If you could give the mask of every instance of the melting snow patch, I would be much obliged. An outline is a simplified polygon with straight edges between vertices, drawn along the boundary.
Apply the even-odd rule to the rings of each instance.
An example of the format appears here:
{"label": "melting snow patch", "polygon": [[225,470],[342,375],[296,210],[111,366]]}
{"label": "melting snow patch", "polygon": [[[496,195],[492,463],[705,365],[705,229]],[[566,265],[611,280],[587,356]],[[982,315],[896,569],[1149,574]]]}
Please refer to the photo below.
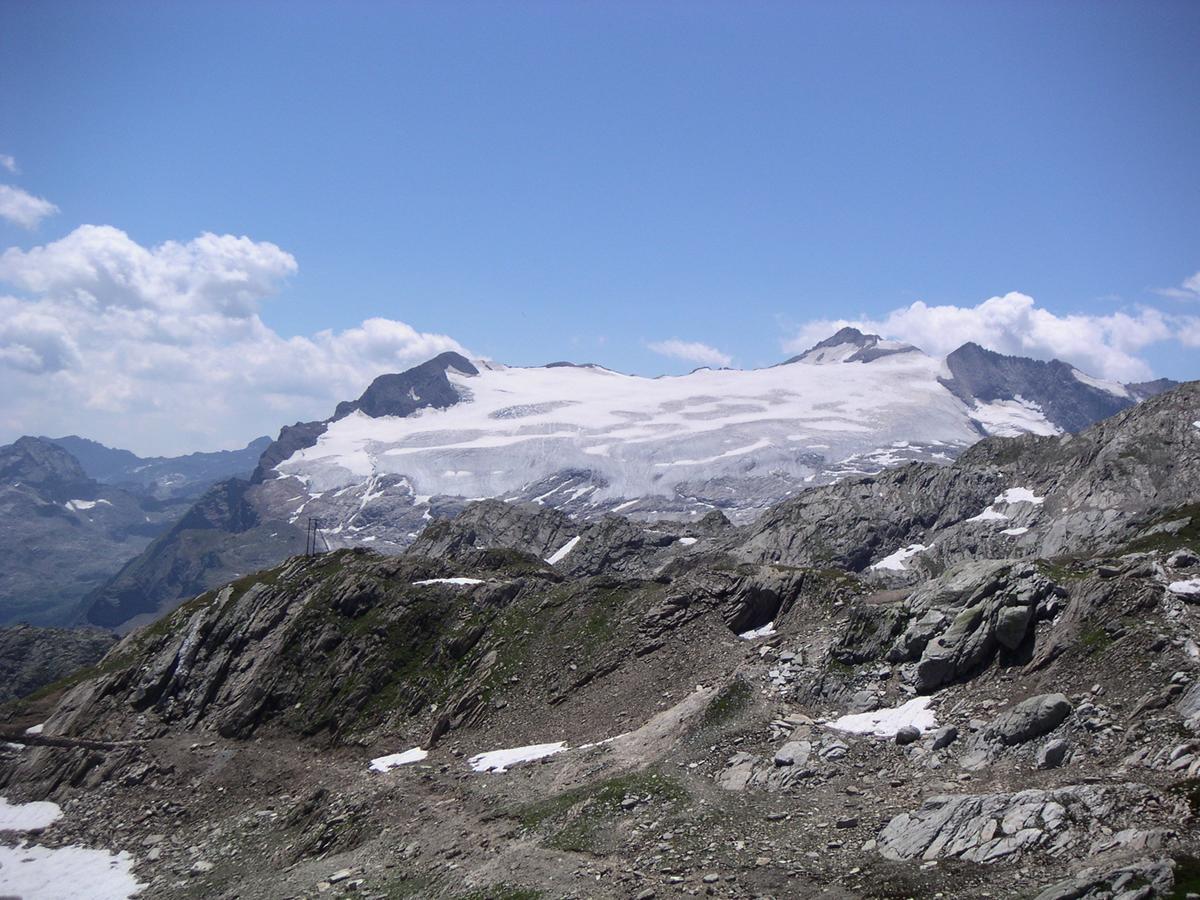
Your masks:
{"label": "melting snow patch", "polygon": [[1014,536],[1018,536],[1026,533],[1029,529],[1026,527],[1016,527],[1014,528],[1004,529],[1001,533],[1005,535]]}
{"label": "melting snow patch", "polygon": [[556,564],[564,558],[573,550],[580,540],[580,536],[575,536],[569,540],[549,557],[545,558],[545,562],[551,565]]}
{"label": "melting snow patch", "polygon": [[752,640],[773,635],[776,633],[775,628],[775,624],[773,621],[756,629],[749,630],[738,635],[742,640]]}
{"label": "melting snow patch", "polygon": [[678,543],[684,546],[690,546],[696,544],[698,539],[693,537],[682,537],[678,539]]}
{"label": "melting snow patch", "polygon": [[0,797],[0,831],[26,831],[46,828],[62,816],[61,808],[53,802],[42,801],[20,804],[10,804],[5,797]]}
{"label": "melting snow patch", "polygon": [[90,900],[126,900],[139,892],[144,887],[132,874],[133,858],[126,852],[112,854],[107,851],[74,846],[52,848],[33,845],[17,847],[0,846],[0,893],[29,900],[59,900],[66,897],[86,897]]}
{"label": "melting snow patch", "polygon": [[422,580],[411,583],[415,586],[420,586],[434,584],[447,584],[459,586],[479,585],[485,582],[481,579],[463,577],[451,577],[449,578],[439,578]]}
{"label": "melting snow patch", "polygon": [[911,557],[932,547],[919,544],[912,544],[897,550],[869,568],[873,570],[907,571],[907,568],[904,563]]}
{"label": "melting snow patch", "polygon": [[369,770],[377,772],[386,772],[394,768],[422,761],[428,756],[428,752],[420,747],[416,747],[403,752],[384,756],[370,760]]}
{"label": "melting snow patch", "polygon": [[910,725],[914,726],[923,733],[938,726],[933,711],[927,708],[932,698],[926,696],[915,698],[895,708],[885,709],[862,713],[845,715],[827,724],[830,728],[841,731],[860,734],[871,734],[881,737],[894,737],[900,728]]}
{"label": "melting snow patch", "polygon": [[1009,504],[1026,502],[1038,505],[1042,504],[1045,498],[1036,496],[1029,488],[1010,488],[999,495],[995,498],[994,503],[1004,503]]}
{"label": "melting snow patch", "polygon": [[1200,578],[1194,578],[1186,580],[1169,583],[1168,590],[1174,593],[1184,595],[1200,595]]}
{"label": "melting snow patch", "polygon": [[567,749],[565,740],[560,742],[532,745],[522,747],[485,752],[470,758],[469,762],[472,769],[477,772],[488,772],[503,773],[511,766],[518,763],[536,760],[557,754]]}
{"label": "melting snow patch", "polygon": [[42,734],[44,729],[45,723],[39,723],[39,724],[25,728],[25,734],[34,735]]}
{"label": "melting snow patch", "polygon": [[1008,520],[1007,516],[995,510],[992,506],[988,506],[979,514],[966,521],[981,521]]}

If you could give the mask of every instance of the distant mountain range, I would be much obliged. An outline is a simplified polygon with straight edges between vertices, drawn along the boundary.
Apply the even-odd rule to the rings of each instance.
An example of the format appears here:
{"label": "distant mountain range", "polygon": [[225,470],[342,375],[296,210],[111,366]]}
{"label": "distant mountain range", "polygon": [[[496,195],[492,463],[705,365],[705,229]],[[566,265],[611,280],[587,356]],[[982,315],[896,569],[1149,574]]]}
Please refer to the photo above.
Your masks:
{"label": "distant mountain range", "polygon": [[807,488],[913,461],[949,462],[985,435],[1056,434],[1078,430],[1174,385],[1169,381],[1129,386],[1097,379],[1062,362],[1009,357],[969,343],[941,359],[910,346],[846,328],[785,363],[758,370],[699,369],[685,376],[650,378],[625,375],[599,366],[562,363],[518,369],[446,352],[403,373],[382,375],[356,400],[339,403],[329,419],[286,426],[264,451],[250,481],[232,480],[217,485],[178,523],[88,598],[86,618],[92,624],[126,628],[212,586],[299,552],[309,518],[318,520],[325,546],[362,546],[395,553],[410,545],[430,520],[452,516],[472,500],[491,497],[555,508],[585,520],[616,512],[633,518],[697,520],[717,509],[734,522],[751,522],[765,509]]}
{"label": "distant mountain range", "polygon": [[127,450],[111,448],[89,439],[71,435],[58,438],[41,438],[64,449],[76,459],[88,476],[103,484],[113,485],[161,499],[199,496],[215,482],[236,475],[244,475],[254,470],[262,453],[272,442],[268,436],[258,438],[239,450],[207,452],[198,452],[176,457],[140,457]]}
{"label": "distant mountain range", "polygon": [[25,436],[10,445],[0,446],[0,624],[17,621],[39,624],[61,624],[78,615],[79,604],[86,594],[106,583],[126,562],[140,553],[156,537],[181,520],[213,484],[237,475],[247,479],[268,439],[264,438],[239,451],[191,454],[183,457],[141,459],[129,451],[112,449],[77,436],[53,440]]}

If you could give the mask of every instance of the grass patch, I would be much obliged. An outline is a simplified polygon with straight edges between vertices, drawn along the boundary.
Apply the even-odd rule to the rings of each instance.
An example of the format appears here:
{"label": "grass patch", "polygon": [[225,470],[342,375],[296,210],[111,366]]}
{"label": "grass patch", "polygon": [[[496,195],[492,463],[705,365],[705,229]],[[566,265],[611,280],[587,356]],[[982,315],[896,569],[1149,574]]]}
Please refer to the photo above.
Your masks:
{"label": "grass patch", "polygon": [[1091,573],[1076,559],[1068,557],[1061,557],[1053,560],[1041,559],[1036,561],[1035,566],[1040,573],[1054,582],[1059,583],[1083,579]]}
{"label": "grass patch", "polygon": [[1131,541],[1119,553],[1158,551],[1167,552],[1187,547],[1192,549],[1200,545],[1200,504],[1191,504],[1186,506],[1176,508],[1156,518],[1150,527],[1154,527],[1167,523],[1184,519],[1191,520],[1181,530],[1173,534],[1165,532],[1141,536]]}
{"label": "grass patch", "polygon": [[1103,628],[1096,626],[1089,626],[1080,634],[1080,643],[1087,654],[1102,652],[1112,644],[1113,639]]}
{"label": "grass patch", "polygon": [[737,679],[721,689],[705,708],[700,720],[700,728],[718,727],[727,723],[750,706],[753,698],[753,689],[743,680]]}
{"label": "grass patch", "polygon": [[1176,864],[1174,871],[1175,881],[1172,893],[1168,895],[1167,900],[1183,900],[1192,895],[1200,893],[1200,859],[1187,855],[1173,857]]}
{"label": "grass patch", "polygon": [[545,896],[542,890],[503,883],[483,888],[479,888],[458,896],[457,900],[539,900]]}
{"label": "grass patch", "polygon": [[596,852],[604,846],[607,825],[622,812],[621,803],[627,797],[636,797],[639,801],[663,804],[683,804],[691,797],[678,780],[651,769],[614,777],[591,785],[587,785],[564,792],[556,796],[518,809],[513,814],[526,832],[550,832],[546,844],[556,849],[575,852]]}

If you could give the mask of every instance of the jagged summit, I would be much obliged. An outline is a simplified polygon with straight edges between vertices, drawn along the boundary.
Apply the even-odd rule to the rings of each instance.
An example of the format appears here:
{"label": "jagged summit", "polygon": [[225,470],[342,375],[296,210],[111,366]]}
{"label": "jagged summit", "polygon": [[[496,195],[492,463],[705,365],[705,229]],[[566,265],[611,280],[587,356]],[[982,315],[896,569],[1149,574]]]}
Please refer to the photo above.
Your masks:
{"label": "jagged summit", "polygon": [[796,363],[819,364],[863,362],[867,363],[879,358],[898,353],[920,352],[918,348],[898,341],[886,340],[875,334],[866,334],[853,327],[845,326],[828,338],[816,344],[804,353],[786,360],[784,365]]}
{"label": "jagged summit", "polygon": [[459,396],[447,380],[447,374],[452,371],[465,376],[479,375],[479,369],[465,357],[453,351],[447,351],[417,366],[398,374],[387,374],[377,377],[356,401],[338,403],[331,421],[338,420],[358,410],[371,418],[386,416],[406,416],[424,407],[444,408],[458,402]]}

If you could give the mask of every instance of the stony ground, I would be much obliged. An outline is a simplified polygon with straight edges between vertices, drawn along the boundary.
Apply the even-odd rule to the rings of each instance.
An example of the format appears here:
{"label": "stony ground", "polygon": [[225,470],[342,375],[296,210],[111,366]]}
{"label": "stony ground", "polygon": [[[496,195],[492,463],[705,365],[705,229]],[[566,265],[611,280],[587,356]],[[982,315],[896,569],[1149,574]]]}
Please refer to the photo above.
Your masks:
{"label": "stony ground", "polygon": [[[491,701],[492,711],[478,726],[452,731],[421,762],[381,774],[368,771],[369,759],[420,743],[418,734],[378,734],[341,747],[269,731],[251,740],[229,740],[204,729],[174,731],[118,754],[79,789],[62,789],[65,817],[38,838],[44,844],[82,843],[131,851],[149,897],[807,897],[1031,897],[1091,864],[1111,869],[1158,859],[1176,859],[1179,890],[1186,888],[1188,858],[1200,850],[1195,824],[1200,744],[1186,729],[1178,703],[1195,686],[1197,609],[1164,587],[1200,572],[1200,568],[1165,568],[1160,554],[1089,563],[1065,581],[1078,599],[1103,582],[1108,609],[1048,665],[1031,653],[1022,661],[990,665],[975,677],[933,694],[937,724],[912,743],[835,731],[822,721],[859,708],[893,707],[912,698],[895,666],[879,660],[853,666],[831,663],[830,649],[845,640],[854,602],[780,616],[777,634],[745,642],[711,619],[697,620],[659,652],[633,659],[548,706],[519,681]],[[889,859],[882,851],[889,823],[939,795],[1009,797],[1015,792],[1081,789],[1114,791],[1115,802],[1095,817],[1058,794],[1036,800],[1037,830],[1073,836],[1066,850],[1049,841],[980,861],[968,852]],[[1063,721],[1032,739],[978,755],[1000,714],[1028,697],[1064,693],[1071,710]],[[466,760],[485,750],[566,739],[571,747],[615,737],[612,742],[514,766],[506,773],[474,773]],[[1067,759],[1054,768],[1039,759],[1053,740],[1069,747]],[[1042,649],[1068,623],[1063,612],[1042,623]],[[1061,802],[1070,823],[1056,832],[1047,823],[1047,804]],[[5,725],[9,731],[34,722],[45,710],[31,707]],[[527,679],[548,679],[563,661],[530,666]],[[801,758],[780,766],[774,757],[784,746],[801,747]],[[1003,836],[1008,798],[991,815]],[[64,750],[9,748],[10,757]],[[923,826],[916,820],[899,829],[911,839]],[[952,725],[958,739],[935,750]]]}

